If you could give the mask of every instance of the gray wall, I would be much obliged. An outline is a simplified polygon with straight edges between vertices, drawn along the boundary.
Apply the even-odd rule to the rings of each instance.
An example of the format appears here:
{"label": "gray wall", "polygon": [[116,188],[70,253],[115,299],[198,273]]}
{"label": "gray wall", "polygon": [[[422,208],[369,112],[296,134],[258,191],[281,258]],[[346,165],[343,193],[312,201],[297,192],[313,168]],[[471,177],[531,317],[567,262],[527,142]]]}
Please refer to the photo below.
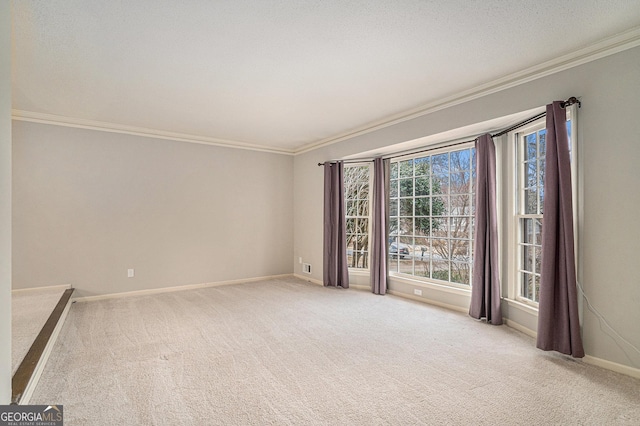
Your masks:
{"label": "gray wall", "polygon": [[[584,104],[579,113],[579,138],[582,161],[582,197],[583,209],[579,214],[582,220],[579,237],[581,256],[579,277],[591,302],[620,334],[636,346],[640,346],[640,284],[640,269],[636,266],[640,250],[640,232],[635,216],[640,209],[640,175],[636,168],[640,161],[640,121],[638,117],[640,110],[640,47],[620,53],[418,118],[296,156],[294,163],[294,256],[314,265],[312,278],[322,280],[322,170],[315,163],[359,153],[430,135],[545,105],[551,101],[574,96],[580,96]],[[601,329],[595,316],[585,308],[584,333],[585,348],[588,355],[640,369],[640,355],[627,347],[627,354]],[[301,265],[294,261],[295,272],[301,274]],[[403,291],[403,286],[396,286],[396,291]]]}
{"label": "gray wall", "polygon": [[[292,172],[293,160],[291,156],[203,145],[18,121],[13,121],[13,289],[66,284],[75,286],[78,296],[86,296],[292,273]],[[135,268],[135,278],[127,278],[127,268]]]}
{"label": "gray wall", "polygon": [[9,404],[11,396],[11,237],[11,97],[11,2],[1,1],[0,6],[0,404]]}

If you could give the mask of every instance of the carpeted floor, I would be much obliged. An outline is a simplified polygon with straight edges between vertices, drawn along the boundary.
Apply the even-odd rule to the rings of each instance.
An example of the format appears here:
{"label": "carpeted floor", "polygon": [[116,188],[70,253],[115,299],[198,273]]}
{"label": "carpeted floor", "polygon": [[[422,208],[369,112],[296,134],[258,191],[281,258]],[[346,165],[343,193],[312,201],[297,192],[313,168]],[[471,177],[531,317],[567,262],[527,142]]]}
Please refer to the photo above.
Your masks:
{"label": "carpeted floor", "polygon": [[51,289],[45,288],[12,291],[12,375],[13,375],[29,350],[32,344],[56,306],[64,291],[64,288],[56,287]]}
{"label": "carpeted floor", "polygon": [[364,291],[327,289],[292,278],[204,289],[74,304],[30,404],[64,404],[65,425],[323,425],[502,424],[578,424],[583,425],[640,424],[640,381],[536,349],[532,339],[505,326],[497,327],[474,321],[466,315],[391,296],[376,296]]}

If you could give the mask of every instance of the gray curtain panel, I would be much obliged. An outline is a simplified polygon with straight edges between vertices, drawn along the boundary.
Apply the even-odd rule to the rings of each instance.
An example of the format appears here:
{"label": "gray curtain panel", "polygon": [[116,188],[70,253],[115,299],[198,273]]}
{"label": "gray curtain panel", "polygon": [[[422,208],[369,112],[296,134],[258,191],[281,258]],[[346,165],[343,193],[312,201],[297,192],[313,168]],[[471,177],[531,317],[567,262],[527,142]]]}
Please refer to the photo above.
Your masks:
{"label": "gray curtain panel", "polygon": [[382,158],[375,158],[374,164],[373,203],[372,218],[373,222],[371,240],[371,246],[370,277],[371,289],[373,293],[382,295],[386,294],[387,284],[387,208],[386,183],[388,179],[387,171],[388,161],[383,161]]}
{"label": "gray curtain panel", "polygon": [[502,324],[498,254],[497,210],[496,205],[496,157],[494,144],[490,134],[486,134],[479,137],[476,141],[476,209],[472,293],[469,315],[477,319],[486,318],[487,322],[496,325]]}
{"label": "gray curtain panel", "polygon": [[344,197],[344,171],[342,162],[332,163],[326,162],[324,166],[324,245],[323,268],[323,285],[348,288],[349,282],[346,246],[346,231]]}
{"label": "gray curtain panel", "polygon": [[543,227],[542,232],[542,257],[537,340],[537,347],[543,350],[553,350],[579,358],[585,356],[580,333],[577,299],[572,202],[572,191],[570,157],[566,124],[566,112],[560,101],[556,101],[546,107],[546,142]]}

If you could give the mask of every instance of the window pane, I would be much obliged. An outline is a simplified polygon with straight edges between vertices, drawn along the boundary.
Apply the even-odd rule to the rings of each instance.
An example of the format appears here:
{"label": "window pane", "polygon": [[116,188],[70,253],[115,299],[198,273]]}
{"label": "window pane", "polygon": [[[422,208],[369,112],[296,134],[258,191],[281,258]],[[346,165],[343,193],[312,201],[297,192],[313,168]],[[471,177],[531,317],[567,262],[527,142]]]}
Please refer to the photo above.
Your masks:
{"label": "window pane", "polygon": [[413,216],[413,204],[414,200],[411,198],[407,198],[405,199],[400,199],[400,216]]}
{"label": "window pane", "polygon": [[450,192],[453,194],[469,193],[470,189],[470,172],[464,172],[462,173],[454,173],[450,175],[450,188],[451,188]]}
{"label": "window pane", "polygon": [[525,271],[532,272],[534,271],[533,267],[534,261],[534,253],[533,246],[522,246],[523,259],[522,262],[522,269]]}
{"label": "window pane", "polygon": [[345,215],[348,216],[355,216],[356,214],[356,206],[355,208],[356,203],[353,201],[350,200],[345,202]]}
{"label": "window pane", "polygon": [[436,155],[432,157],[432,173],[436,175],[441,175],[449,173],[449,153],[444,154]]}
{"label": "window pane", "polygon": [[542,250],[542,248],[537,246],[534,248],[535,266],[535,272],[540,274],[541,270]]}
{"label": "window pane", "polygon": [[415,176],[424,176],[429,175],[430,169],[430,157],[421,157],[423,158],[418,158],[414,159],[414,162]]}
{"label": "window pane", "polygon": [[347,253],[347,257],[348,267],[354,267],[354,259],[353,255],[355,251],[355,236],[352,234],[347,234],[346,241]]}
{"label": "window pane", "polygon": [[532,161],[530,162],[525,162],[525,170],[526,174],[525,179],[525,185],[528,187],[532,186],[536,186],[538,182],[537,171],[537,161]]}
{"label": "window pane", "polygon": [[542,221],[539,219],[535,219],[535,244],[541,245],[542,243]]}
{"label": "window pane", "polygon": [[454,239],[450,241],[451,249],[451,259],[461,262],[468,262],[470,259],[470,240],[458,240]]}
{"label": "window pane", "polygon": [[449,262],[445,261],[439,261],[434,260],[432,263],[432,278],[445,281],[449,281]]}
{"label": "window pane", "polygon": [[357,206],[356,214],[358,216],[368,216],[368,212],[369,202],[366,200],[359,200],[361,201],[357,201],[357,205],[356,203],[353,204]]}
{"label": "window pane", "polygon": [[428,237],[430,234],[430,217],[416,217],[414,225],[415,225],[414,231],[414,235],[419,236]]}
{"label": "window pane", "polygon": [[534,160],[537,156],[537,134],[533,133],[525,136],[525,142],[526,146],[525,157],[526,160]]}
{"label": "window pane", "polygon": [[398,262],[397,255],[391,252],[396,249],[393,247],[397,247],[397,243],[398,239],[397,237],[390,237],[389,245],[388,249],[388,261],[389,271],[392,272],[397,272],[398,270]]}
{"label": "window pane", "polygon": [[391,180],[390,182],[390,186],[389,190],[390,198],[394,198],[398,197],[398,180]]}
{"label": "window pane", "polygon": [[476,171],[476,151],[474,147],[471,151],[472,153],[472,157],[471,162],[472,172],[471,176],[473,192],[474,191],[475,192]]}
{"label": "window pane", "polygon": [[430,214],[430,199],[427,197],[423,197],[421,198],[416,198],[415,201],[415,215],[418,216],[429,216]]}
{"label": "window pane", "polygon": [[402,235],[412,235],[413,231],[413,218],[400,218],[400,227],[399,234]]}
{"label": "window pane", "polygon": [[529,243],[529,244],[533,242],[533,219],[529,219],[523,218],[525,219],[521,219],[522,237],[522,242],[525,243]]}
{"label": "window pane", "polygon": [[406,160],[408,161],[403,161],[399,163],[399,176],[400,178],[407,177],[412,177],[413,175],[413,160]]}
{"label": "window pane", "polygon": [[357,222],[357,233],[362,234],[368,234],[368,219],[364,218],[360,218]]}
{"label": "window pane", "polygon": [[398,219],[396,218],[390,218],[389,221],[389,235],[397,235],[398,231]]}
{"label": "window pane", "polygon": [[422,237],[416,237],[415,240],[415,246],[414,248],[416,253],[416,257],[418,256],[423,257],[425,256],[425,252],[428,257],[430,243],[428,238]]}
{"label": "window pane", "polygon": [[399,271],[400,273],[411,274],[413,273],[413,263],[411,259],[404,259],[400,258],[399,263]]}
{"label": "window pane", "polygon": [[354,253],[355,259],[355,267],[360,268],[367,268],[368,266],[367,262],[368,258],[368,252],[367,254],[368,244],[368,236],[363,235],[359,235],[356,239],[356,252]]}
{"label": "window pane", "polygon": [[392,199],[390,200],[389,211],[390,209],[389,215],[392,216],[398,216],[398,203],[399,203],[398,199]]}
{"label": "window pane", "polygon": [[[413,237],[409,236],[405,236],[399,238],[400,243],[405,245],[412,246],[414,241]],[[408,247],[408,249],[411,249],[411,247]]]}
{"label": "window pane", "polygon": [[462,284],[470,284],[470,268],[469,263],[451,262],[451,281]]}
{"label": "window pane", "polygon": [[447,239],[432,239],[432,251],[433,249],[432,257],[435,259],[450,259],[449,242]]}
{"label": "window pane", "polygon": [[399,183],[400,187],[400,196],[403,197],[413,196],[413,179],[411,178],[409,179],[400,179]]}
{"label": "window pane", "polygon": [[439,237],[448,237],[448,233],[447,218],[431,218],[431,228],[430,230],[432,235]]}
{"label": "window pane", "polygon": [[390,273],[391,272],[398,272],[398,259],[389,255],[388,268]]}
{"label": "window pane", "polygon": [[430,263],[427,256],[427,258],[416,258],[414,268],[414,275],[422,277],[426,277],[429,278],[430,276]]}
{"label": "window pane", "polygon": [[398,177],[398,163],[394,163],[396,162],[390,164],[390,178],[393,179],[397,179]]}
{"label": "window pane", "polygon": [[470,150],[466,149],[468,150],[455,151],[450,154],[450,172],[454,173],[455,172],[462,172],[470,170]]}
{"label": "window pane", "polygon": [[362,200],[368,200],[369,196],[369,188],[368,179],[367,182],[363,182],[359,188],[358,198]]}
{"label": "window pane", "polygon": [[449,173],[434,173],[432,176],[433,194],[447,194],[449,191]]}
{"label": "window pane", "polygon": [[415,195],[418,196],[422,196],[429,195],[431,191],[429,187],[430,183],[429,177],[419,177],[415,179]]}
{"label": "window pane", "polygon": [[462,238],[469,237],[470,225],[470,219],[466,217],[451,217],[450,220],[450,237],[455,238]]}
{"label": "window pane", "polygon": [[521,296],[528,299],[533,300],[533,276],[530,274],[522,273],[521,280],[522,280],[521,291]]}
{"label": "window pane", "polygon": [[531,187],[533,188],[528,188],[524,190],[525,196],[525,214],[537,214],[538,212],[537,208],[538,204],[538,196],[536,187]]}
{"label": "window pane", "polygon": [[346,233],[348,234],[352,234],[356,232],[355,230],[356,226],[355,221],[356,223],[356,219],[352,218],[347,218],[346,221]]}
{"label": "window pane", "polygon": [[449,210],[448,201],[448,197],[444,196],[438,196],[436,197],[432,197],[432,216],[443,216],[448,214]]}
{"label": "window pane", "polygon": [[457,195],[450,197],[450,214],[453,216],[468,216],[472,215],[470,203],[470,199],[469,195]]}

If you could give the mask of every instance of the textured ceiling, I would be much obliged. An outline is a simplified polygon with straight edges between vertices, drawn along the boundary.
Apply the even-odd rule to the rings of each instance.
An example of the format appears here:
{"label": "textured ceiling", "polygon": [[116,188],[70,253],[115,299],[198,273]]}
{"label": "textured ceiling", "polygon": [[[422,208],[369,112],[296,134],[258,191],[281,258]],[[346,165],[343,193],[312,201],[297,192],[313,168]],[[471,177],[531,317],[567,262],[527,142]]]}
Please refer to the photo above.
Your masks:
{"label": "textured ceiling", "polygon": [[13,109],[214,138],[293,151],[458,93],[562,55],[640,25],[640,1],[625,0],[506,1],[502,0],[424,0],[308,1],[296,0],[242,1],[150,0],[146,1],[62,0],[13,1]]}

